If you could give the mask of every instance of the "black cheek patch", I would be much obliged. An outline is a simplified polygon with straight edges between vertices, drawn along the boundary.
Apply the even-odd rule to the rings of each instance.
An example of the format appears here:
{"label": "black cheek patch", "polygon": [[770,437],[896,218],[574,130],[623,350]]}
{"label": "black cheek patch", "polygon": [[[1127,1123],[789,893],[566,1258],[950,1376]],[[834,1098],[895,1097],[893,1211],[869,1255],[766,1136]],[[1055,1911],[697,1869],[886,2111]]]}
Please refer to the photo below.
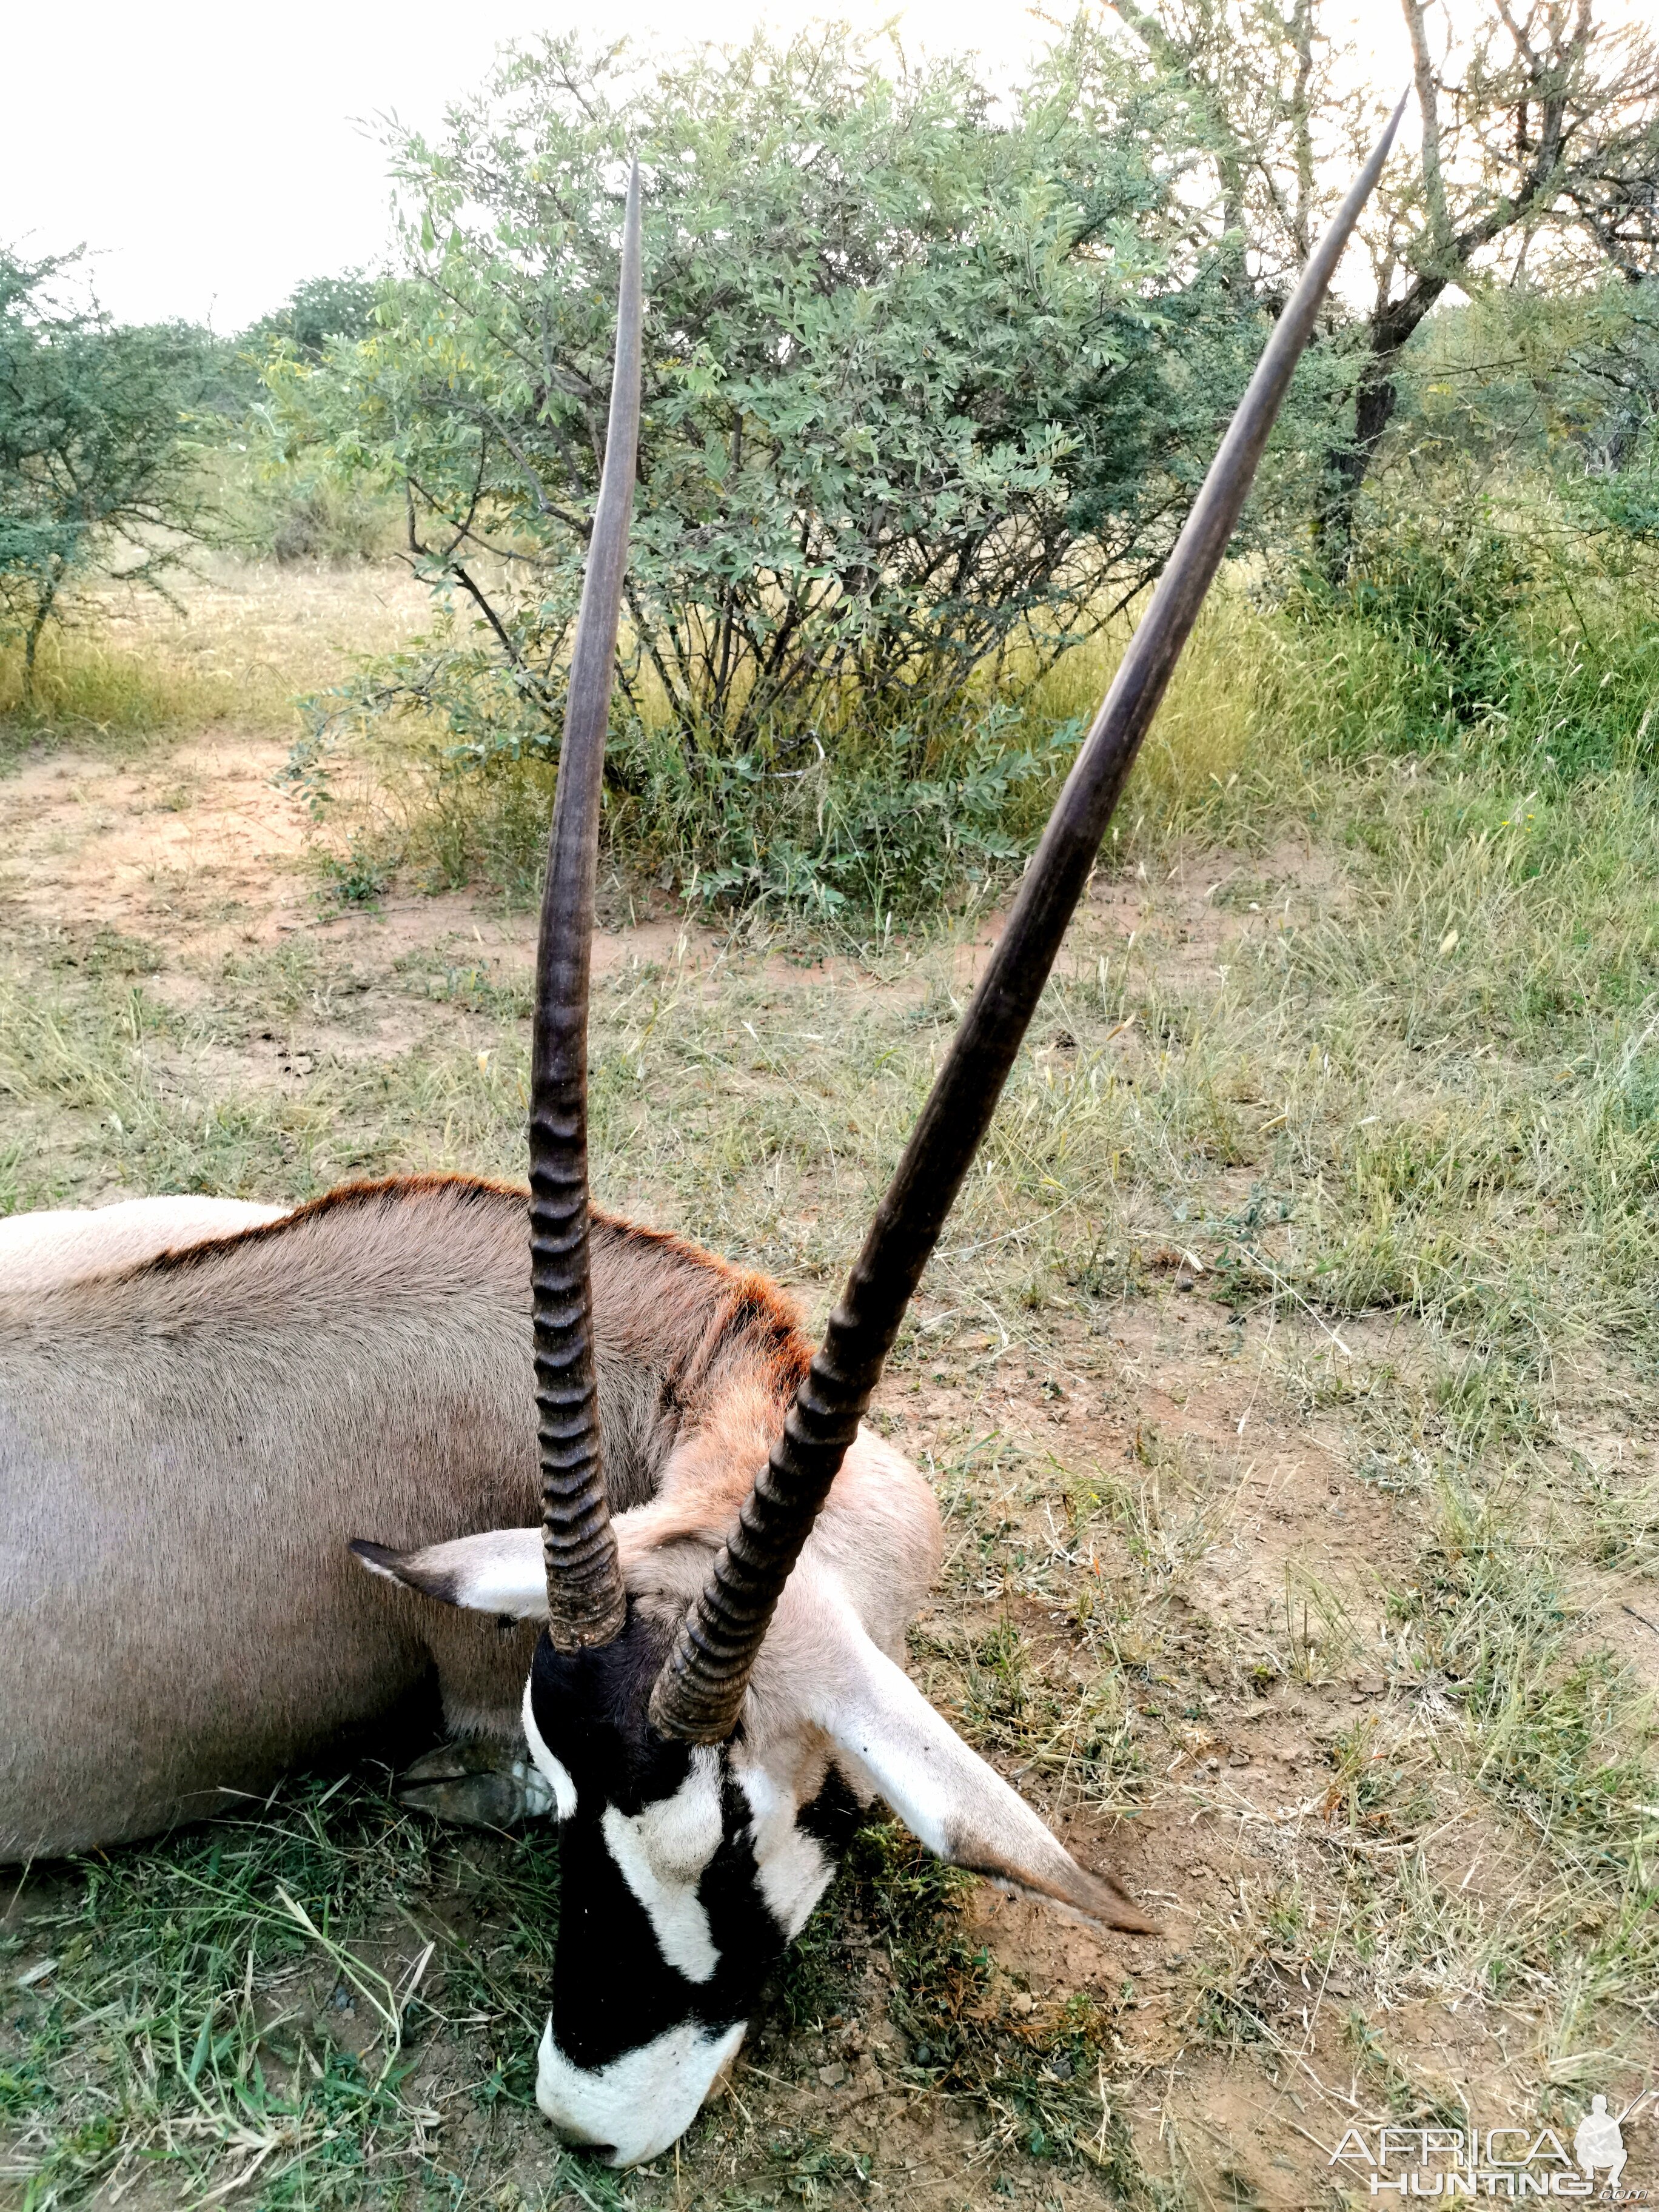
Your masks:
{"label": "black cheek patch", "polygon": [[568,2060],[586,2069],[601,2068],[690,2017],[703,2017],[702,2002],[713,1987],[694,1984],[663,1959],[647,1913],[629,1889],[605,1841],[599,1818],[580,1813],[561,1830],[561,1899],[551,2008],[555,2045]]}
{"label": "black cheek patch", "polygon": [[817,1796],[799,1809],[795,1826],[820,1843],[834,1866],[839,1867],[866,1816],[866,1811],[839,1769],[831,1764]]}

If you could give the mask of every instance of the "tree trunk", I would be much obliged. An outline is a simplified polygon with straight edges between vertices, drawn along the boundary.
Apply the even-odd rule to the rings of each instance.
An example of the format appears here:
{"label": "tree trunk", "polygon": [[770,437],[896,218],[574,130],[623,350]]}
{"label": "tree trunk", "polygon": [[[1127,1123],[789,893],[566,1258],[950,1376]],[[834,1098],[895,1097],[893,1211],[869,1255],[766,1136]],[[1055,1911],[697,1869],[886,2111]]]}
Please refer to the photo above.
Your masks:
{"label": "tree trunk", "polygon": [[1351,559],[1353,527],[1359,495],[1397,404],[1396,366],[1399,354],[1396,349],[1385,356],[1371,354],[1362,372],[1356,397],[1353,433],[1350,439],[1327,450],[1324,484],[1315,517],[1315,536],[1320,564],[1328,581],[1334,585],[1342,582]]}
{"label": "tree trunk", "polygon": [[34,678],[38,645],[46,623],[52,615],[61,576],[60,568],[52,574],[43,587],[25,638],[22,689],[22,704],[31,708],[34,698]]}
{"label": "tree trunk", "polygon": [[1420,277],[1404,297],[1375,310],[1365,325],[1365,360],[1358,381],[1352,435],[1327,448],[1322,487],[1314,520],[1315,542],[1321,566],[1330,582],[1340,583],[1348,569],[1358,500],[1398,403],[1397,367],[1407,343],[1442,295],[1449,280],[1438,275]]}

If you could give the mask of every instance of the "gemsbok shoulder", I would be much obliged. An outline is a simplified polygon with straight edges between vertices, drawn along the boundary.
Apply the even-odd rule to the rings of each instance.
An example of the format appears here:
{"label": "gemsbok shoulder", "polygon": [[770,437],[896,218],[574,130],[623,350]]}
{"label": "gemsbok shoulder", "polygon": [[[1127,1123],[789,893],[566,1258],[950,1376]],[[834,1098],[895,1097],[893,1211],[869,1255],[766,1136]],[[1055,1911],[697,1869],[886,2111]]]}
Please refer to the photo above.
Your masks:
{"label": "gemsbok shoulder", "polygon": [[586,1034],[602,764],[636,466],[641,362],[641,180],[628,184],[609,432],[569,680],[538,950],[531,1088],[529,1192],[458,1177],[347,1187],[289,1212],[185,1197],[21,1219],[0,1233],[0,1861],[121,1844],[264,1794],[288,1768],[385,1725],[396,1707],[434,1680],[452,1737],[499,1743],[506,1810],[547,1809],[561,1822],[561,1905],[538,2100],[563,2136],[623,2165],[654,2156],[682,2132],[740,2042],[767,1976],[823,1893],[860,1811],[878,1796],[940,1856],[1115,1929],[1152,1926],[1110,1872],[1086,1870],[915,1690],[903,1669],[904,1635],[939,1560],[939,1516],[918,1471],[861,1422],[905,1311],[992,1115],[1139,746],[1233,531],[1271,425],[1343,246],[1391,145],[1398,110],[1285,308],[1071,776],[818,1347],[778,1288],[689,1244],[592,1209],[587,1179]]}

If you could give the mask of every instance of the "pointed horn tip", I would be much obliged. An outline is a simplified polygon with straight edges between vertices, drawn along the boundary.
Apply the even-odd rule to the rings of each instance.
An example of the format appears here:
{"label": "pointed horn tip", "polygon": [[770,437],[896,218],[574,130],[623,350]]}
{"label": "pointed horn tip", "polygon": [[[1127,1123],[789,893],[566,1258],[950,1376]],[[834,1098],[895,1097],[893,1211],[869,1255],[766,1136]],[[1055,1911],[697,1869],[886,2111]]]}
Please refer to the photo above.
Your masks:
{"label": "pointed horn tip", "polygon": [[1391,151],[1413,88],[1409,84],[1396,103],[1350,187],[1348,198],[1338,213],[1325,239],[1328,245],[1340,237],[1344,243],[1374,189]]}
{"label": "pointed horn tip", "polygon": [[1042,1884],[1042,1891],[1052,1901],[1099,1928],[1127,1934],[1158,1936],[1165,1932],[1162,1923],[1144,1910],[1109,1871],[1092,1871],[1073,1861],[1076,1878],[1062,1884]]}

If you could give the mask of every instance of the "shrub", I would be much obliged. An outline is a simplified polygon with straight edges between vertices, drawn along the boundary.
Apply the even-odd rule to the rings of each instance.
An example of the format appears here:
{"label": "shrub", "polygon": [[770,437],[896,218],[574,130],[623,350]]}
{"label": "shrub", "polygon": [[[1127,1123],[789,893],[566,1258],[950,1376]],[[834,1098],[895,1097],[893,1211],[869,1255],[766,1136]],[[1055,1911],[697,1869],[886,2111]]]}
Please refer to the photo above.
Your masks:
{"label": "shrub", "polygon": [[394,501],[331,468],[325,457],[268,435],[256,410],[237,452],[224,466],[222,495],[225,537],[243,556],[288,564],[303,562],[339,565],[386,558],[399,550],[402,515]]}
{"label": "shrub", "polygon": [[245,332],[239,343],[245,353],[261,362],[274,349],[292,351],[314,361],[321,361],[334,340],[357,341],[372,331],[380,289],[379,281],[361,270],[349,270],[337,276],[310,278],[298,286],[281,308],[260,319]]}
{"label": "shrub", "polygon": [[623,693],[642,725],[669,723],[692,750],[740,757],[774,733],[863,725],[916,726],[1018,651],[1040,666],[1101,623],[1157,570],[1259,333],[1188,246],[1192,221],[1177,192],[1181,116],[1111,42],[1079,29],[1003,112],[962,61],[885,72],[875,45],[836,28],[646,69],[623,46],[597,53],[556,39],[518,55],[434,146],[403,134],[393,149],[415,213],[412,275],[389,288],[374,336],[289,378],[283,404],[333,411],[338,455],[410,497],[426,575],[481,623],[471,661],[405,667],[406,696],[455,696],[470,669],[479,679],[465,736],[477,744],[485,718],[510,751],[557,744],[564,648],[579,592],[608,397],[623,155],[637,152],[645,174],[648,355]]}
{"label": "shrub", "polygon": [[1647,580],[1625,545],[1611,562],[1602,543],[1569,528],[1537,485],[1518,488],[1508,514],[1444,481],[1417,487],[1413,506],[1380,517],[1358,538],[1348,581],[1334,589],[1316,577],[1300,577],[1285,599],[1280,654],[1267,681],[1275,721],[1322,753],[1484,751],[1565,776],[1650,764],[1659,746],[1659,631],[1650,618]]}
{"label": "shrub", "polygon": [[[1108,687],[1129,629],[1124,623],[1102,631],[1013,702],[975,699],[961,715],[915,726],[805,732],[738,752],[683,746],[670,726],[629,721],[612,736],[604,827],[609,863],[637,884],[648,878],[705,908],[786,909],[854,934],[985,903],[1018,878],[1042,830],[1086,722]],[[544,746],[510,749],[484,710],[477,744],[453,736],[477,708],[485,670],[474,665],[454,693],[431,692],[426,715],[361,715],[341,750],[354,771],[337,782],[311,736],[293,749],[289,778],[326,809],[337,798],[331,878],[357,866],[369,846],[382,872],[400,865],[436,888],[483,879],[519,897],[536,890],[545,852],[556,768]],[[1280,818],[1296,777],[1295,745],[1256,741],[1259,701],[1284,652],[1279,628],[1237,587],[1212,594],[1151,733],[1121,815],[1126,840],[1255,830]]]}
{"label": "shrub", "polygon": [[28,264],[0,252],[0,644],[20,642],[22,702],[31,703],[40,641],[75,586],[95,563],[115,563],[125,581],[156,586],[181,557],[181,540],[198,532],[205,518],[196,447],[189,434],[191,412],[216,387],[219,349],[207,335],[185,326],[121,327],[73,296],[76,273],[73,256]]}
{"label": "shrub", "polygon": [[1534,592],[1531,560],[1511,537],[1482,517],[1472,523],[1455,512],[1432,509],[1395,520],[1361,540],[1344,595],[1358,619],[1434,666],[1450,712],[1466,716],[1488,703],[1495,672],[1502,666],[1504,644]]}
{"label": "shrub", "polygon": [[1018,710],[1001,706],[967,719],[946,738],[895,728],[871,744],[846,744],[794,768],[779,768],[757,754],[686,756],[678,747],[636,730],[629,761],[635,794],[614,810],[611,837],[648,860],[659,850],[672,868],[695,854],[691,886],[705,902],[775,905],[828,920],[850,915],[907,920],[981,898],[1019,870],[1074,754],[1080,727],[1073,722],[1027,728]]}
{"label": "shrub", "polygon": [[401,502],[341,464],[331,449],[331,423],[307,401],[326,381],[310,378],[337,346],[351,347],[373,333],[381,282],[357,270],[337,276],[312,279],[297,287],[283,307],[250,327],[238,343],[245,386],[239,408],[241,434],[222,463],[228,537],[243,554],[288,562],[342,563],[383,558],[404,550]]}

